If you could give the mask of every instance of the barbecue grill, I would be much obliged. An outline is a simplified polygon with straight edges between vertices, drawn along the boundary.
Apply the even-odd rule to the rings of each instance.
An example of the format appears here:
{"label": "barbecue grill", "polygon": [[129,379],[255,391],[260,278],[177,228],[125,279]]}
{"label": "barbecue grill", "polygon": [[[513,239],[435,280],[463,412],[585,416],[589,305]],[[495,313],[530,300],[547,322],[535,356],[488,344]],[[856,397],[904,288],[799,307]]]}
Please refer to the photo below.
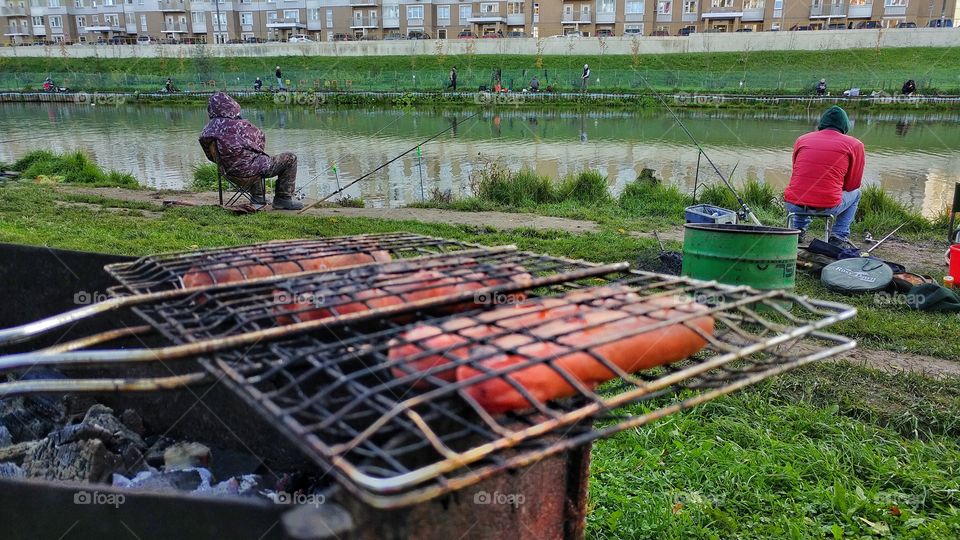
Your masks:
{"label": "barbecue grill", "polygon": [[[126,308],[146,324],[94,334],[57,347],[0,357],[0,371],[14,370],[40,363],[56,366],[109,366],[169,361],[196,362],[203,370],[157,379],[85,379],[77,381],[22,381],[0,384],[0,395],[57,391],[158,390],[217,379],[358,499],[375,508],[391,509],[421,504],[516,469],[552,459],[624,430],[640,426],[806,364],[852,349],[856,343],[824,329],[855,314],[853,307],[777,291],[763,291],[631,270],[624,264],[601,265],[521,251],[510,246],[493,248],[402,233],[398,234],[273,242],[251,246],[162,255],[107,265],[106,270],[119,282],[108,301],[0,332],[0,344],[27,341],[58,327]],[[616,376],[596,389],[570,378],[552,359],[530,358],[507,368],[491,370],[484,361],[498,355],[518,355],[518,348],[499,344],[505,328],[483,337],[470,337],[491,310],[522,297],[563,299],[565,305],[626,310],[648,317],[652,322],[634,334],[680,325],[699,335],[707,345],[687,360],[631,374],[595,355],[595,347],[569,342],[562,333],[545,337],[533,326],[509,331],[531,340],[549,340],[568,354],[587,353]],[[394,260],[319,271],[300,265],[295,273],[183,288],[183,272],[304,262],[319,253],[359,253],[386,250]],[[469,396],[469,387],[494,379],[502,380],[527,400],[528,408],[493,415]],[[539,400],[510,376],[534,365],[562,376],[575,391],[565,399]],[[459,325],[459,345],[476,353],[457,356],[409,336],[415,326],[442,326],[456,320]],[[88,349],[121,336],[159,334],[160,347],[128,350]],[[422,351],[408,361],[442,354],[450,362],[417,372],[390,354],[404,345]],[[452,382],[443,376],[452,366],[479,372],[477,378]],[[698,309],[656,310],[650,299],[669,299]],[[705,315],[714,319],[713,333],[705,332],[694,323]],[[454,288],[422,278],[438,274],[456,280]],[[625,336],[619,334],[603,338],[611,343]],[[392,288],[417,297],[411,301]],[[386,302],[401,295],[403,302]]]}

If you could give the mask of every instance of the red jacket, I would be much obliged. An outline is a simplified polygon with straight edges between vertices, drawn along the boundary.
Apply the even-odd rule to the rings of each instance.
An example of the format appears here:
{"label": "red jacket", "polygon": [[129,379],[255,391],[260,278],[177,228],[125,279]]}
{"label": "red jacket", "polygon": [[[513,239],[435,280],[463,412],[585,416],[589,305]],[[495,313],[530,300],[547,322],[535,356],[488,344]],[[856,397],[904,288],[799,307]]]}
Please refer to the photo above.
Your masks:
{"label": "red jacket", "polygon": [[854,137],[846,135],[832,129],[826,129],[806,134],[798,138],[794,146],[792,176],[783,198],[792,204],[817,208],[832,208],[841,203],[843,191],[852,191],[860,187],[865,162],[864,147],[863,143]]}

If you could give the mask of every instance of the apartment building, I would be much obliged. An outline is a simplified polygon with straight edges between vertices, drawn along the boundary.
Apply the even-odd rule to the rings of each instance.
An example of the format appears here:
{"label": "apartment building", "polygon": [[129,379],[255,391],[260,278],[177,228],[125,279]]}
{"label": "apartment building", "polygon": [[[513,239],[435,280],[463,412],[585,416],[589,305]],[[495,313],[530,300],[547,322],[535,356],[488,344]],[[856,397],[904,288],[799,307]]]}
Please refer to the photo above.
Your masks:
{"label": "apartment building", "polygon": [[675,35],[696,32],[718,32],[896,27],[899,23],[913,23],[921,27],[954,20],[958,0],[512,0],[490,1],[458,0],[0,0],[0,25],[3,45],[42,42],[90,42],[143,40],[216,43],[282,40],[304,35],[314,40],[383,39],[421,34],[438,39],[453,39],[461,36],[548,37],[579,33],[584,36]]}

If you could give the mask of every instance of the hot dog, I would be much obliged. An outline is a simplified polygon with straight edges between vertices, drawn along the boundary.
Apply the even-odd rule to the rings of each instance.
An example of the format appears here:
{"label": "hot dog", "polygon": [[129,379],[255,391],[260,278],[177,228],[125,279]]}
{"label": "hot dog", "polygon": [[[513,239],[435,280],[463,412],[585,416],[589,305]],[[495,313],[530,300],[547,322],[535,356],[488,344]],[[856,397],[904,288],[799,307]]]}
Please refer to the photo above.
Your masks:
{"label": "hot dog", "polygon": [[221,263],[208,268],[195,267],[188,270],[181,278],[181,284],[185,288],[235,282],[258,278],[308,271],[317,271],[378,262],[388,262],[392,259],[388,251],[382,250],[373,250],[368,252],[338,253],[325,252],[309,255],[305,254],[303,258],[290,260],[264,263],[257,260],[268,260],[272,257],[266,251],[256,252],[248,259],[227,263]]}

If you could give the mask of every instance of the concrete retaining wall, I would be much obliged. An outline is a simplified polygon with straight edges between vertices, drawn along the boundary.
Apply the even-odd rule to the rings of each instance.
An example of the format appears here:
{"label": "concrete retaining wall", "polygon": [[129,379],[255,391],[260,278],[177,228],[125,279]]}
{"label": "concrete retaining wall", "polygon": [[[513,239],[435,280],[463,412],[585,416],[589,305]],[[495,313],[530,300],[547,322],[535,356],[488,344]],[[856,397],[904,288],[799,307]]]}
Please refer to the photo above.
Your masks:
{"label": "concrete retaining wall", "polygon": [[[913,29],[899,29],[695,34],[687,37],[583,38],[436,40],[294,43],[211,45],[203,46],[204,54],[216,57],[239,56],[251,57],[276,56],[386,56],[460,54],[592,55],[605,54],[623,55],[752,51],[773,50],[809,50],[926,47],[960,47],[960,29],[917,28]],[[198,45],[74,45],[70,46],[33,46],[0,48],[0,57],[87,57],[118,58],[157,57],[188,57],[198,54]]]}

